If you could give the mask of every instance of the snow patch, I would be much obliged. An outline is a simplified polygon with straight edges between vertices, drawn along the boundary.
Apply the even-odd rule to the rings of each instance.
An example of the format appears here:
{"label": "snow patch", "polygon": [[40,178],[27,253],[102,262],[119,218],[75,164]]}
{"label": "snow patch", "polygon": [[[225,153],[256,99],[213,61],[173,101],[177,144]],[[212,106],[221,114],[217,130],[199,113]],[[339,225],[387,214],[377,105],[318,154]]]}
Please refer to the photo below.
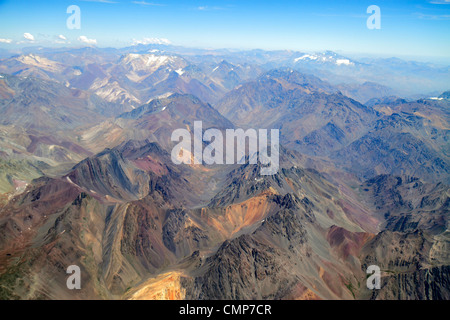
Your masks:
{"label": "snow patch", "polygon": [[136,59],[140,57],[140,55],[138,54],[131,53],[128,55],[130,59]]}
{"label": "snow patch", "polygon": [[147,64],[146,65],[148,66],[152,64],[154,64],[161,65],[165,63],[169,58],[168,56],[162,56],[150,55],[148,58]]}
{"label": "snow patch", "polygon": [[294,59],[294,62],[298,62],[298,61],[307,59],[312,60],[317,60],[318,58],[317,56],[313,55],[306,54],[301,57]]}
{"label": "snow patch", "polygon": [[167,98],[173,94],[173,92],[166,92],[166,93],[156,96],[153,97],[148,100],[145,104],[148,104],[154,100],[159,99],[163,99]]}
{"label": "snow patch", "polygon": [[336,62],[337,65],[353,65],[353,64],[350,60],[346,59],[337,59]]}

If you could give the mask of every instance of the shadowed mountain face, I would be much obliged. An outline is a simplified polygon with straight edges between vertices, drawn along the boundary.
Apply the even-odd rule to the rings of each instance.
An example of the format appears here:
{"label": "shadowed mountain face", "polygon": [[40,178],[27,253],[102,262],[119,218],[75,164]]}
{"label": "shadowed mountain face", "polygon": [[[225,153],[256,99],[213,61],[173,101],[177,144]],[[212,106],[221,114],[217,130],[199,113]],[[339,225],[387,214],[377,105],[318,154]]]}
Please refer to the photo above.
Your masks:
{"label": "shadowed mountain face", "polygon": [[373,99],[389,96],[393,94],[393,90],[388,87],[380,85],[375,83],[367,81],[361,84],[346,84],[338,85],[337,87],[343,94],[364,104]]}
{"label": "shadowed mountain face", "polygon": [[[79,298],[100,296],[109,297],[122,295],[128,287],[132,287],[152,274],[164,272],[169,265],[181,271],[186,297],[207,298],[279,298],[304,294],[320,298],[349,298],[352,294],[341,287],[351,273],[346,266],[348,262],[356,272],[359,268],[351,262],[354,252],[341,261],[329,261],[333,255],[341,255],[329,245],[328,229],[335,225],[364,234],[363,242],[372,237],[362,227],[375,230],[376,220],[353,211],[359,206],[351,196],[344,196],[317,172],[292,167],[284,169],[275,176],[255,180],[258,171],[258,166],[250,165],[231,170],[227,179],[219,184],[210,192],[213,181],[220,179],[222,172],[183,166],[179,167],[167,162],[168,154],[155,144],[130,141],[113,150],[108,150],[79,164],[70,174],[59,179],[40,179],[2,209],[0,249],[6,267],[19,256],[35,258],[23,261],[14,270],[7,268],[4,278],[12,272],[23,282],[12,281],[10,290],[2,291],[3,297],[12,297],[28,286],[35,288],[27,294],[28,298],[46,297],[50,298],[62,293],[63,288],[56,285],[48,288],[50,295],[39,296],[46,284],[33,282],[28,276],[40,268],[42,278],[56,273],[56,278],[63,278],[65,270],[53,265],[60,255],[82,265],[88,289]],[[256,274],[244,267],[242,257],[250,253],[249,262],[259,270]],[[249,291],[248,283],[256,283],[266,289],[257,292]],[[201,196],[211,199],[207,205],[197,208]],[[280,287],[268,285],[274,281],[275,277],[281,279]],[[39,243],[42,250],[35,252],[31,243]],[[319,286],[314,292],[307,291],[312,283]],[[216,291],[214,282],[219,280],[222,290]],[[102,275],[101,282],[93,281],[99,271]],[[229,278],[217,279],[217,271]],[[334,279],[330,274],[340,273],[340,278]],[[220,263],[224,259],[231,260],[229,264]],[[242,192],[230,191],[238,187]],[[316,277],[322,277],[320,282],[316,283]],[[272,271],[264,271],[269,265]],[[52,261],[45,266],[43,261]]]}
{"label": "shadowed mountain face", "polygon": [[262,75],[256,80],[245,84],[232,91],[216,104],[216,107],[221,113],[232,121],[241,125],[245,125],[252,120],[251,116],[252,112],[261,112],[259,115],[264,117],[258,121],[267,121],[264,114],[260,111],[267,111],[279,107],[280,101],[283,105],[288,103],[287,98],[295,98],[311,92],[333,92],[337,91],[328,84],[313,76],[304,75],[289,69],[281,69],[268,72]]}
{"label": "shadowed mountain face", "polygon": [[[193,194],[188,196],[183,193],[185,189],[198,189],[201,184],[194,188],[190,186],[187,180],[193,173],[191,168],[183,166],[177,166],[172,163],[170,155],[157,144],[146,141],[128,141],[113,149],[107,149],[100,153],[84,160],[75,166],[71,172],[65,177],[69,182],[82,187],[91,192],[93,196],[97,195],[102,196],[111,201],[126,202],[140,199],[154,191],[160,191],[163,197],[175,202],[185,203],[191,197],[190,203],[199,195]],[[175,182],[180,185],[173,184]]]}
{"label": "shadowed mountain face", "polygon": [[375,299],[399,299],[410,300],[448,299],[450,292],[448,284],[448,275],[450,259],[449,251],[450,241],[448,230],[450,195],[448,186],[441,183],[424,183],[416,178],[404,176],[395,177],[388,175],[382,175],[369,180],[360,188],[368,195],[368,200],[373,203],[374,208],[378,215],[383,217],[383,231],[370,241],[365,244],[361,251],[361,262],[366,269],[368,265],[377,265],[381,268],[382,276],[381,290],[371,291],[364,288],[361,292],[361,297]]}
{"label": "shadowed mountain face", "polygon": [[[374,123],[373,127],[369,132],[346,147],[330,156],[344,166],[348,166],[349,170],[365,178],[369,178],[379,174],[405,174],[422,178],[428,181],[441,181],[449,183],[450,162],[448,146],[449,136],[448,115],[442,112],[440,106],[436,113],[427,103],[417,103],[421,107],[419,112],[417,107],[410,108],[411,104],[401,104],[394,108],[400,112],[385,116]],[[436,107],[432,103],[431,107]]]}
{"label": "shadowed mountain face", "polygon": [[[123,282],[128,285],[138,280],[140,276],[159,269],[165,265],[164,261],[175,261],[171,251],[163,245],[162,223],[176,214],[178,209],[198,201],[198,197],[207,187],[197,181],[202,178],[202,174],[189,178],[193,174],[191,168],[174,166],[169,160],[170,156],[157,145],[150,143],[140,143],[131,141],[112,150],[108,150],[80,163],[66,176],[56,179],[42,178],[12,200],[2,209],[0,249],[2,258],[2,267],[7,267],[10,260],[24,253],[26,258],[17,265],[16,274],[31,275],[40,268],[44,279],[54,273],[56,278],[63,278],[65,270],[60,269],[59,264],[55,265],[61,255],[65,260],[83,265],[90,288],[79,296],[86,298],[100,296],[125,289],[117,280],[123,276]],[[45,283],[33,283],[33,279],[24,276],[15,293],[29,286],[35,288],[27,294],[29,298],[41,298],[39,292],[45,288],[51,292],[46,298],[56,298],[62,289],[57,285],[47,289]],[[111,269],[104,276],[110,280],[95,285],[95,281],[91,282],[104,265]],[[122,275],[121,264],[135,265],[139,273],[132,275],[127,271]],[[2,289],[2,298],[15,297],[11,291]],[[34,242],[38,242],[41,250],[36,251],[31,247]],[[82,261],[88,253],[90,261],[87,265]],[[46,267],[41,264],[45,261],[52,261]],[[4,276],[9,277],[10,268]],[[193,193],[185,193],[189,189]]]}
{"label": "shadowed mountain face", "polygon": [[280,129],[282,142],[289,147],[310,155],[326,155],[330,152],[344,146],[367,131],[371,123],[378,115],[376,111],[344,96],[330,85],[313,76],[304,75],[289,69],[270,71],[262,76],[257,80],[246,84],[232,91],[216,104],[216,108],[224,115],[242,126],[249,127],[275,128]]}
{"label": "shadowed mountain face", "polygon": [[[254,51],[243,53],[217,52],[142,45],[126,49],[100,49],[92,48],[49,50],[1,59],[0,65],[0,130],[0,299],[446,299],[450,297],[449,185],[450,181],[449,106],[447,92],[430,99],[411,100],[395,95],[399,92],[378,83],[353,81],[362,74],[347,74],[351,81],[345,82],[345,72],[362,73],[374,67],[333,53],[311,54]],[[261,176],[262,164],[222,165],[174,164],[171,158],[173,130],[185,129],[192,133],[195,121],[202,121],[202,129],[280,129],[280,168],[275,175]],[[67,267],[76,264],[81,268],[82,290],[67,290]],[[367,269],[371,264],[381,267],[381,290],[366,289]],[[314,76],[287,67],[302,68]],[[334,85],[315,76],[333,79]]]}
{"label": "shadowed mountain face", "polygon": [[[184,284],[188,298],[199,299],[277,299],[285,298],[294,299],[324,299],[351,298],[351,292],[344,288],[352,272],[358,272],[359,264],[355,259],[361,246],[372,237],[371,233],[363,231],[362,227],[375,230],[377,221],[356,213],[354,199],[339,194],[338,190],[328,183],[316,172],[299,169],[295,167],[283,168],[279,174],[262,179],[254,178],[257,168],[246,166],[230,173],[231,184],[227,185],[213,199],[208,207],[202,210],[202,215],[221,223],[216,223],[225,235],[231,231],[232,238],[221,245],[214,255],[208,257],[194,274],[194,279],[186,279]],[[332,232],[336,228],[358,236],[344,240],[340,235]],[[340,246],[354,247],[354,250],[341,250]],[[240,177],[245,177],[245,184]],[[346,240],[348,244],[340,244]]]}
{"label": "shadowed mountain face", "polygon": [[416,229],[425,230],[439,234],[446,230],[446,226],[448,222],[448,210],[450,203],[448,187],[441,183],[425,183],[417,178],[409,177],[396,177],[389,175],[382,175],[369,180],[362,186],[363,190],[370,196],[378,212],[383,215],[386,222],[385,229],[392,231],[411,232],[418,230]]}
{"label": "shadowed mountain face", "polygon": [[137,140],[143,140],[147,139],[157,142],[167,150],[170,151],[174,144],[171,140],[172,131],[182,128],[193,131],[194,121],[202,121],[203,129],[214,128],[222,130],[229,128],[235,128],[233,124],[219,113],[210,105],[203,102],[195,96],[189,95],[173,94],[166,98],[156,99],[147,104],[126,113],[120,115],[114,119],[109,119],[85,130],[81,136],[80,143],[87,148],[98,152],[102,150],[106,147],[113,147],[130,139]]}
{"label": "shadowed mountain face", "polygon": [[232,91],[216,104],[216,108],[224,115],[245,127],[280,128],[282,143],[286,146],[311,156],[326,156],[339,166],[362,178],[370,178],[379,174],[407,174],[425,179],[429,181],[437,180],[449,183],[449,174],[448,141],[449,127],[448,105],[447,101],[421,100],[413,102],[402,100],[374,105],[374,108],[363,105],[335,91],[330,85],[312,76],[306,76],[288,69],[272,71],[262,76],[256,81],[248,83]]}

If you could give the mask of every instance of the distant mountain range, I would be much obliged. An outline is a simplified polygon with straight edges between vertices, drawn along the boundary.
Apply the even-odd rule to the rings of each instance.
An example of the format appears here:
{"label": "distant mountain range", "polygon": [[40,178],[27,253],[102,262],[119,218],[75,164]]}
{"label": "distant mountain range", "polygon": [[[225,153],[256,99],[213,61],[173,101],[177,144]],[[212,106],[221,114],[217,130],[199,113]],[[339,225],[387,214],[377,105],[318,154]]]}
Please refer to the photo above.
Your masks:
{"label": "distant mountain range", "polygon": [[[352,59],[329,51],[318,53],[255,50],[243,52],[192,49],[160,44],[116,49],[86,48],[27,48],[17,56],[3,53],[0,62],[0,281],[0,299],[450,299],[450,236],[449,229],[450,187],[450,129],[449,68],[395,59]],[[260,176],[261,163],[224,165],[174,164],[171,159],[172,131],[182,128],[192,133],[195,121],[202,121],[203,129],[280,129],[280,167],[276,175]],[[83,290],[67,290],[67,266],[75,264],[81,267]],[[367,267],[374,264],[381,268],[381,290],[370,290],[366,287]]]}

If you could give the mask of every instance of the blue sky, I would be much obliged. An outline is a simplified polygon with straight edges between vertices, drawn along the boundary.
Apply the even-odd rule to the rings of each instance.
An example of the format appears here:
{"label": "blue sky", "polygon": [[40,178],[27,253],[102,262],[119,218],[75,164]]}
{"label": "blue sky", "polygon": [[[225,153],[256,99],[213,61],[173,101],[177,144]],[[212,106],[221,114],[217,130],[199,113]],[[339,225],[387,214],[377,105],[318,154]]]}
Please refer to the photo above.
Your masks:
{"label": "blue sky", "polygon": [[[217,1],[201,0],[172,1],[148,0],[52,0],[46,1],[0,0],[0,48],[11,48],[34,45],[51,46],[82,46],[90,43],[102,47],[123,47],[139,41],[148,41],[152,38],[164,38],[177,45],[206,48],[267,49],[285,49],[311,51],[330,49],[339,52],[438,57],[450,57],[450,0],[406,1],[400,0],[300,1],[269,1],[223,0]],[[78,5],[81,10],[81,30],[69,30],[65,24],[69,15],[65,12],[69,5]],[[368,5],[378,5],[381,10],[381,30],[369,30],[366,26],[366,21],[369,16],[366,12]]]}

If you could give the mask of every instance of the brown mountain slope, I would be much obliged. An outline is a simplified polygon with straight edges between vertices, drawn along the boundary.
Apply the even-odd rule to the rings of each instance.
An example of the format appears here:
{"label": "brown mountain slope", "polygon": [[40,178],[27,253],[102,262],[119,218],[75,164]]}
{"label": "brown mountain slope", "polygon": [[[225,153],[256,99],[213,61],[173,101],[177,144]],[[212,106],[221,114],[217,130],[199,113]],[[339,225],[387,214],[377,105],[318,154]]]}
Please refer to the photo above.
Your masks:
{"label": "brown mountain slope", "polygon": [[333,151],[341,148],[367,132],[371,124],[378,116],[376,111],[340,94],[335,88],[315,77],[302,74],[289,69],[282,69],[268,72],[262,75],[256,80],[242,85],[229,93],[215,105],[218,111],[237,124],[244,127],[280,129],[281,139],[285,147],[298,150],[308,155],[326,155]]}

